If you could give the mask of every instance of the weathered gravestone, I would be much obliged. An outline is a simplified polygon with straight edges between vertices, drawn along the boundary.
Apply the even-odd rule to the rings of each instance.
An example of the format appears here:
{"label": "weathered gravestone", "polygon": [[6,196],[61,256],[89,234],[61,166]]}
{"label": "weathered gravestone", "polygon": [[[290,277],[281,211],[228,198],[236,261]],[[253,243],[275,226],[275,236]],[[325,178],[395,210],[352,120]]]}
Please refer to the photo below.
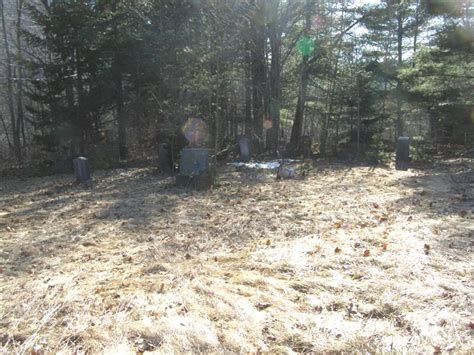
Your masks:
{"label": "weathered gravestone", "polygon": [[239,149],[240,160],[244,162],[248,162],[250,160],[251,154],[250,140],[248,137],[244,136],[240,136],[238,139],[238,143]]}
{"label": "weathered gravestone", "polygon": [[213,184],[215,175],[209,166],[209,149],[203,148],[185,148],[181,151],[180,170],[179,174],[176,178],[176,185],[184,187],[190,187],[200,189],[208,188]]}
{"label": "weathered gravestone", "polygon": [[407,170],[409,166],[409,160],[410,138],[408,137],[399,137],[397,141],[396,152],[396,161],[395,166],[397,170]]}
{"label": "weathered gravestone", "polygon": [[159,168],[161,172],[166,173],[171,173],[172,171],[173,166],[172,159],[171,149],[170,145],[166,143],[163,143],[159,145],[159,152],[158,150],[159,158]]}
{"label": "weathered gravestone", "polygon": [[208,169],[209,165],[209,149],[203,148],[185,148],[181,151],[180,168],[180,175],[190,176],[194,176],[198,175]]}
{"label": "weathered gravestone", "polygon": [[75,159],[74,158],[73,163],[75,176],[78,183],[89,183],[91,180],[89,163],[87,158],[83,157],[79,157]]}

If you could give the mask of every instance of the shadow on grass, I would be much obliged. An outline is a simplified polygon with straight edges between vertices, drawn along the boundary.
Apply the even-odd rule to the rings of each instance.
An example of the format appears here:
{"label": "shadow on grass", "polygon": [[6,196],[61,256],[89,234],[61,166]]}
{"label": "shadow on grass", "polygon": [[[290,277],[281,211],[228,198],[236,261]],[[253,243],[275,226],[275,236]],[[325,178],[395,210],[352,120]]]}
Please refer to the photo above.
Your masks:
{"label": "shadow on grass", "polygon": [[[72,257],[79,247],[85,243],[91,243],[90,239],[95,239],[89,232],[94,231],[100,232],[103,224],[115,224],[120,229],[126,229],[125,225],[146,225],[150,223],[158,224],[162,220],[172,220],[176,204],[182,191],[172,188],[170,177],[158,175],[151,169],[110,171],[108,172],[98,172],[95,176],[92,186],[78,185],[63,177],[36,180],[26,187],[19,184],[0,200],[4,207],[13,204],[21,207],[8,210],[8,227],[18,231],[10,236],[15,239],[15,234],[26,230],[27,239],[22,235],[16,243],[12,240],[2,239],[4,255],[8,255],[7,268],[14,271],[27,271],[46,264],[51,257]],[[101,241],[107,240],[107,236],[102,233],[100,237]]]}

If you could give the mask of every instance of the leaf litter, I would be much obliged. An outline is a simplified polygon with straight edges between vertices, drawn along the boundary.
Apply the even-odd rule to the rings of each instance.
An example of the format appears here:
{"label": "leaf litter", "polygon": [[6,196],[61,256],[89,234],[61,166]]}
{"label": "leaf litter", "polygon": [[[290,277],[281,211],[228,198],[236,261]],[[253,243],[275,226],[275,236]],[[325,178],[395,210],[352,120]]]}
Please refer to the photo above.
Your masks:
{"label": "leaf litter", "polygon": [[[85,188],[72,184],[69,176],[2,181],[0,239],[0,351],[25,353],[58,352],[209,352],[400,351],[472,351],[473,245],[472,182],[453,180],[447,162],[443,169],[396,171],[384,168],[344,167],[337,165],[315,166],[302,179],[276,180],[274,172],[245,170],[229,166],[219,168],[219,186],[205,192],[192,192],[173,188],[171,179],[158,176],[150,169],[127,169],[95,173],[93,187]],[[464,160],[472,169],[474,161]]]}

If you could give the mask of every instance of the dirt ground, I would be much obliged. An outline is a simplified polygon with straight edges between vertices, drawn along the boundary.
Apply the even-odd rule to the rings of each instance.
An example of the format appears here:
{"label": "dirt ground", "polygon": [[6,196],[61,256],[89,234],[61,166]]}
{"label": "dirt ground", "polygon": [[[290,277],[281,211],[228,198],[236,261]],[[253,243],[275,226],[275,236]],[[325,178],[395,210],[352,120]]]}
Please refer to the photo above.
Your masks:
{"label": "dirt ground", "polygon": [[474,159],[443,160],[431,168],[396,171],[391,167],[352,167],[318,162],[299,166],[298,172],[307,176],[281,181],[268,171],[229,167],[219,168],[219,185],[209,191],[191,192],[173,187],[171,178],[158,175],[153,169],[128,169],[95,173],[92,187],[75,186],[70,176],[0,180],[0,352],[40,354],[44,352],[85,353],[257,352],[359,351],[364,352],[448,352],[465,353],[474,351],[473,283],[474,213]]}

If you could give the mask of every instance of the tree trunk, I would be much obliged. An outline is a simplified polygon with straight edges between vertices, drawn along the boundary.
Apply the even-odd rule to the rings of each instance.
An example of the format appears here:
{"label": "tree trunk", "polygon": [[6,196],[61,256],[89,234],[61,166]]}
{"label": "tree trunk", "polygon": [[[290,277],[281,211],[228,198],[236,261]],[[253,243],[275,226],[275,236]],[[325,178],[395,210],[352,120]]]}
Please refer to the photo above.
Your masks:
{"label": "tree trunk", "polygon": [[126,119],[124,109],[123,89],[122,76],[121,70],[117,69],[115,78],[116,102],[116,107],[118,130],[119,159],[127,159],[128,157],[127,137],[126,130]]}
{"label": "tree trunk", "polygon": [[21,133],[23,140],[23,145],[25,145],[24,113],[23,102],[23,58],[21,38],[22,11],[23,7],[23,0],[17,0],[17,18],[16,29],[17,51],[18,76],[17,85],[17,128]]}
{"label": "tree trunk", "polygon": [[413,43],[413,62],[412,64],[414,68],[415,64],[415,57],[417,50],[417,42],[419,30],[420,20],[419,21],[420,13],[419,15],[420,7],[420,0],[416,0],[415,20],[414,38]]}
{"label": "tree trunk", "polygon": [[326,116],[322,126],[320,138],[320,153],[322,156],[326,155],[327,147],[327,143],[329,132],[329,122],[331,118],[334,104],[334,100],[336,84],[337,75],[339,63],[340,49],[336,56],[336,60],[331,82],[330,87],[327,110]]}
{"label": "tree trunk", "polygon": [[4,1],[0,0],[0,14],[2,21],[2,26],[4,45],[6,60],[7,89],[8,102],[8,106],[10,114],[10,118],[13,141],[13,145],[14,153],[19,163],[21,163],[22,159],[21,145],[20,140],[20,128],[17,124],[14,105],[14,99],[12,69],[12,64],[10,54],[8,36],[6,23],[4,9]]}
{"label": "tree trunk", "polygon": [[264,0],[255,0],[255,7],[256,8],[251,28],[252,32],[251,48],[252,67],[253,93],[253,136],[261,140],[263,137],[263,121],[265,112],[264,111],[264,98],[266,81],[265,78],[265,69],[266,65],[265,60],[265,37],[264,14]]}
{"label": "tree trunk", "polygon": [[[396,95],[396,106],[397,104],[396,112],[396,125],[395,129],[396,133],[395,141],[404,133],[402,117],[402,85],[400,80],[397,80]],[[401,68],[403,62],[402,58],[403,32],[403,15],[401,9],[402,4],[398,5],[397,14],[397,56],[398,68]]]}
{"label": "tree trunk", "polygon": [[[121,159],[127,159],[128,157],[126,117],[124,110],[123,82],[121,66],[120,65],[120,55],[118,49],[116,49],[114,55],[115,56],[114,61],[115,90],[116,108],[116,116],[118,128],[118,135],[119,157]],[[117,43],[118,41],[118,32],[116,24],[114,30],[114,35]],[[112,8],[112,11],[115,13],[117,9],[117,2],[119,1],[114,1]]]}
{"label": "tree trunk", "polygon": [[279,20],[278,9],[280,1],[278,0],[270,0],[270,17],[271,15],[270,24],[270,36],[271,56],[270,79],[270,104],[269,111],[273,124],[272,128],[269,131],[268,147],[274,154],[278,150],[278,146],[280,126],[280,112],[281,90],[281,26]]}
{"label": "tree trunk", "polygon": [[251,57],[248,49],[246,52],[246,68],[245,73],[246,77],[245,86],[245,133],[249,138],[252,133],[252,87],[251,64]]}
{"label": "tree trunk", "polygon": [[[298,94],[298,99],[291,134],[289,149],[291,153],[295,153],[298,149],[298,145],[301,139],[302,132],[307,89],[309,76],[308,73],[308,61],[309,57],[307,54],[303,54],[303,57],[300,70],[300,84]],[[311,2],[310,0],[306,0],[305,9],[305,33],[308,37],[310,35],[311,25],[311,11],[310,7]]]}

